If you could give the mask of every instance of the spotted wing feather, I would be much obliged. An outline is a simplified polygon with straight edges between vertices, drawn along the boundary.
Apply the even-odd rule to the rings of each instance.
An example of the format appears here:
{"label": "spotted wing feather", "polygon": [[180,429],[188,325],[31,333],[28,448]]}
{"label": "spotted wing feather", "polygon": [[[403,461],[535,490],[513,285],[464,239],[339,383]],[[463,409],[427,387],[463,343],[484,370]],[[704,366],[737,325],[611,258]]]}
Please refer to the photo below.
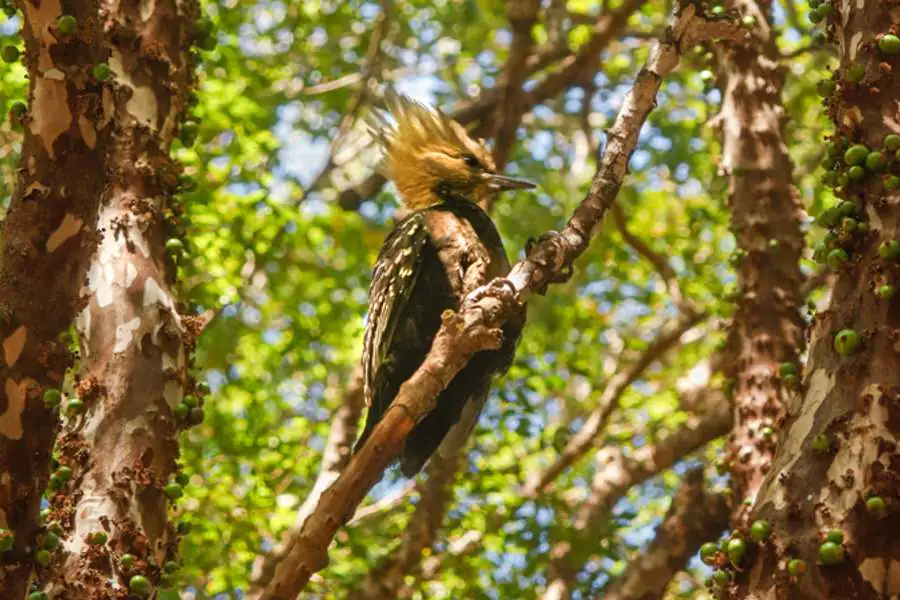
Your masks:
{"label": "spotted wing feather", "polygon": [[[420,272],[422,253],[422,248],[429,238],[422,213],[413,213],[398,225],[384,243],[375,266],[369,297],[369,308],[364,339],[363,360],[365,395],[367,405],[371,407],[375,380],[379,369],[389,354],[393,336]],[[378,407],[382,410],[387,407]]]}

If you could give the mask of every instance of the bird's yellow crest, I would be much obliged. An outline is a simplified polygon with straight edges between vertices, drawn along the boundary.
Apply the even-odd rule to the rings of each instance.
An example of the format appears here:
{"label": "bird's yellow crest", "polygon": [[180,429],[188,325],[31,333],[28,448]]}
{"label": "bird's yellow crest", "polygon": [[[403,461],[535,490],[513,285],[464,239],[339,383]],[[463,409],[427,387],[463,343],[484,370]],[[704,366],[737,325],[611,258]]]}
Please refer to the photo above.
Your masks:
{"label": "bird's yellow crest", "polygon": [[392,123],[384,113],[377,114],[370,125],[370,130],[383,149],[384,155],[380,168],[383,174],[394,182],[404,204],[412,209],[422,209],[455,197],[477,203],[505,189],[534,187],[531,183],[495,174],[495,163],[484,145],[472,139],[461,125],[435,108],[431,108],[399,94],[389,94],[386,98],[387,108],[393,118]]}

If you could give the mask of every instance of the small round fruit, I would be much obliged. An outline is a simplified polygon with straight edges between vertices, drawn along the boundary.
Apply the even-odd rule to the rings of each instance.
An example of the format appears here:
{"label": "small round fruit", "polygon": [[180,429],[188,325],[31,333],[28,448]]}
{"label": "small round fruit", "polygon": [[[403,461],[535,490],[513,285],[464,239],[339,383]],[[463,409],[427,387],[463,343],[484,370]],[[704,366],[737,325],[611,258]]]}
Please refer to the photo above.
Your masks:
{"label": "small round fruit", "polygon": [[799,377],[795,374],[789,374],[782,377],[783,384],[789,388],[795,388],[799,382]]}
{"label": "small round fruit", "polygon": [[78,398],[72,398],[67,402],[66,407],[66,412],[70,415],[74,415],[79,414],[83,412],[85,408],[84,402]]}
{"label": "small round fruit", "polygon": [[868,512],[878,518],[882,518],[886,512],[886,502],[879,496],[870,496],[866,502],[866,507]]}
{"label": "small round fruit", "polygon": [[857,206],[854,202],[845,200],[839,203],[836,207],[838,213],[840,218],[852,217],[856,214],[857,210]]}
{"label": "small round fruit", "polygon": [[180,239],[176,238],[171,238],[165,241],[165,250],[167,254],[172,255],[176,255],[181,254],[184,250],[184,244]]}
{"label": "small round fruit", "polygon": [[836,187],[838,184],[838,173],[834,171],[828,171],[823,175],[822,180],[823,184],[827,187],[832,188]]}
{"label": "small round fruit", "polygon": [[179,570],[180,566],[177,562],[173,561],[167,561],[163,567],[164,572],[169,573],[174,573]]}
{"label": "small round fruit", "polygon": [[27,107],[25,103],[21,101],[14,101],[10,106],[9,113],[14,119],[19,119],[25,115],[27,111]]}
{"label": "small round fruit", "polygon": [[136,559],[134,555],[126,553],[121,556],[119,560],[120,560],[120,564],[125,570],[131,569],[134,565]]}
{"label": "small round fruit", "polygon": [[56,475],[61,481],[66,482],[71,478],[73,472],[71,468],[67,466],[60,466],[56,471]]}
{"label": "small round fruit", "polygon": [[194,407],[198,406],[199,402],[196,396],[190,395],[185,395],[182,401],[182,403],[190,408],[194,408]]}
{"label": "small round fruit", "polygon": [[883,153],[877,151],[873,151],[868,154],[865,161],[865,166],[869,171],[876,172],[880,172],[884,170],[887,164],[887,160]]}
{"label": "small round fruit", "polygon": [[20,54],[18,48],[11,44],[9,45],[5,45],[0,51],[0,55],[4,62],[11,63],[18,61]]}
{"label": "small round fruit", "polygon": [[825,32],[821,30],[815,30],[812,35],[812,41],[814,45],[819,46],[824,46],[827,42],[827,36]]}
{"label": "small round fruit", "polygon": [[203,422],[205,418],[205,413],[204,409],[200,407],[197,407],[190,410],[189,416],[189,420],[192,424],[197,425]]}
{"label": "small round fruit", "polygon": [[771,534],[771,526],[767,520],[757,520],[750,526],[750,535],[751,539],[757,542],[762,542],[768,539]]}
{"label": "small round fruit", "polygon": [[849,257],[846,251],[840,248],[836,248],[828,253],[827,259],[827,263],[831,268],[836,269],[849,260]]}
{"label": "small round fruit", "polygon": [[189,416],[191,408],[186,405],[182,403],[178,405],[173,409],[173,413],[177,419],[185,419]]}
{"label": "small round fruit", "polygon": [[751,15],[744,15],[741,20],[741,25],[747,28],[751,28],[755,26],[757,22],[755,17]]}
{"label": "small round fruit", "polygon": [[814,9],[809,11],[808,16],[809,21],[814,24],[820,23],[825,17],[825,15],[819,13],[818,9]]}
{"label": "small round fruit", "polygon": [[88,543],[93,545],[100,546],[104,545],[108,541],[108,536],[105,532],[101,531],[97,531],[89,535],[88,539]]}
{"label": "small round fruit", "polygon": [[720,5],[716,5],[711,8],[711,14],[714,15],[719,16],[724,14],[725,12],[725,7]]}
{"label": "small round fruit", "polygon": [[894,55],[900,53],[900,37],[892,34],[884,34],[878,42],[878,47],[881,52],[888,55]]}
{"label": "small round fruit", "polygon": [[0,528],[0,553],[2,553],[11,550],[13,547],[15,538],[14,533],[7,529]]}
{"label": "small round fruit", "polygon": [[188,120],[181,124],[179,132],[179,138],[185,146],[192,146],[196,141],[199,129],[199,125],[196,121]]}
{"label": "small round fruit", "polygon": [[792,374],[797,375],[797,368],[795,364],[791,362],[786,362],[779,364],[779,375],[782,377]]}
{"label": "small round fruit", "polygon": [[718,554],[718,547],[716,543],[708,542],[702,545],[700,549],[700,555],[701,561],[708,565],[714,564],[716,555]]}
{"label": "small round fruit", "polygon": [[133,575],[129,581],[129,589],[131,593],[141,596],[148,596],[151,590],[151,583],[147,578],[141,575]]}
{"label": "small round fruit", "polygon": [[885,150],[891,152],[895,152],[900,149],[900,135],[891,133],[893,134],[887,134],[884,140],[884,144],[883,145]]}
{"label": "small round fruit", "polygon": [[712,580],[714,585],[718,587],[723,587],[727,586],[731,583],[732,579],[732,575],[727,571],[720,569],[714,572],[712,576]]}
{"label": "small round fruit", "polygon": [[761,429],[761,435],[765,440],[769,440],[773,437],[775,432],[773,428],[769,426],[766,426]]}
{"label": "small round fruit", "polygon": [[863,179],[865,175],[865,171],[863,167],[858,165],[855,165],[848,168],[847,175],[849,180],[854,182],[859,181]]}
{"label": "small round fruit", "polygon": [[50,550],[54,550],[59,546],[60,540],[57,534],[56,534],[48,530],[43,536],[41,545],[43,549]]}
{"label": "small round fruit", "polygon": [[844,552],[843,547],[839,544],[834,542],[826,541],[819,547],[819,557],[820,561],[823,565],[830,566],[836,565],[842,563],[844,559]]}
{"label": "small round fruit", "polygon": [[200,394],[204,395],[210,393],[210,388],[209,384],[205,381],[198,381],[195,385],[195,390]]}
{"label": "small round fruit", "polygon": [[188,521],[182,521],[178,523],[177,530],[179,534],[186,535],[190,532],[192,528],[192,524]]}
{"label": "small round fruit", "polygon": [[900,177],[894,175],[890,175],[885,179],[884,186],[887,190],[895,190],[900,189]]}
{"label": "small round fruit", "polygon": [[838,544],[843,544],[844,535],[842,531],[837,529],[831,529],[826,534],[826,541],[831,542]]}
{"label": "small round fruit", "polygon": [[865,76],[866,72],[866,68],[862,65],[857,63],[852,65],[847,69],[846,74],[846,79],[853,83],[859,83]]}
{"label": "small round fruit", "polygon": [[28,600],[48,600],[48,597],[46,593],[41,591],[34,591],[29,594]]}
{"label": "small round fruit", "polygon": [[190,476],[186,473],[182,471],[177,474],[175,478],[176,482],[183,487],[185,487],[189,484]]}
{"label": "small round fruit", "polygon": [[823,79],[818,85],[818,90],[821,96],[829,96],[835,92],[837,88],[837,83],[832,79]]}
{"label": "small round fruit", "polygon": [[176,483],[170,483],[164,486],[163,490],[167,497],[172,500],[176,500],[183,496],[183,490],[182,486]]}
{"label": "small round fruit", "polygon": [[733,537],[727,542],[726,553],[731,563],[736,566],[740,564],[746,553],[746,543],[741,537]]}
{"label": "small round fruit", "polygon": [[41,565],[45,567],[49,565],[51,558],[51,553],[47,550],[42,549],[35,552],[35,560]]}
{"label": "small round fruit", "polygon": [[77,21],[75,17],[71,15],[65,14],[57,18],[57,28],[63,33],[69,35],[74,34],[77,28]]}
{"label": "small round fruit", "polygon": [[800,559],[790,559],[787,566],[789,574],[793,577],[798,578],[802,577],[807,571],[807,567],[806,562]]}
{"label": "small round fruit", "polygon": [[837,333],[834,339],[834,347],[836,352],[840,355],[845,357],[854,353],[858,348],[861,340],[859,335],[854,329],[843,329]]}
{"label": "small round fruit", "polygon": [[829,438],[826,434],[822,433],[817,435],[812,442],[812,450],[819,452],[825,452],[830,450],[831,443]]}
{"label": "small round fruit", "polygon": [[95,79],[100,82],[104,82],[108,80],[111,76],[111,71],[109,65],[106,63],[99,63],[94,66],[92,70],[92,74]]}
{"label": "small round fruit", "polygon": [[879,254],[883,259],[895,261],[900,260],[900,242],[894,239],[883,242],[879,247]]}
{"label": "small round fruit", "polygon": [[43,402],[46,408],[52,409],[59,405],[61,398],[61,392],[57,389],[46,389],[43,394]]}
{"label": "small round fruit", "polygon": [[882,299],[886,300],[890,300],[894,296],[895,292],[895,287],[890,284],[884,284],[877,289],[877,295]]}

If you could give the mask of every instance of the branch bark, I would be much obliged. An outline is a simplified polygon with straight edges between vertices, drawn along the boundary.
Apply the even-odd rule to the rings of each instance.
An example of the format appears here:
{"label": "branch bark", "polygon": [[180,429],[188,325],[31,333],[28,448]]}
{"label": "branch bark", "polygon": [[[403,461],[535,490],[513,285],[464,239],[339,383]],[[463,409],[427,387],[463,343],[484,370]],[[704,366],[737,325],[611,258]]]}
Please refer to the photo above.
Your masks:
{"label": "branch bark", "polygon": [[327,548],[340,526],[350,518],[358,505],[401,449],[407,435],[415,423],[431,410],[436,397],[476,352],[500,346],[499,328],[534,291],[541,291],[558,279],[586,249],[617,193],[626,172],[628,158],[636,146],[639,131],[653,107],[662,80],[678,63],[680,49],[702,39],[721,38],[740,40],[745,35],[737,24],[726,20],[710,21],[698,16],[694,5],[686,5],[666,38],[654,47],[647,64],[639,73],[633,88],[624,99],[622,108],[609,134],[609,141],[589,193],[576,210],[561,233],[548,236],[534,246],[528,257],[515,265],[509,275],[473,292],[458,313],[446,313],[441,327],[423,364],[401,388],[392,405],[369,439],[331,488],[323,495],[316,509],[304,526],[300,539],[261,597],[268,599],[286,599],[295,597],[313,574],[327,565]]}
{"label": "branch bark", "polygon": [[0,341],[3,347],[0,362],[0,528],[15,536],[12,550],[4,553],[0,570],[0,597],[20,599],[27,594],[34,562],[35,535],[39,528],[40,499],[48,482],[51,451],[59,424],[54,405],[46,406],[41,397],[49,390],[60,390],[66,370],[75,362],[68,348],[68,329],[79,309],[81,286],[94,248],[98,205],[105,185],[103,176],[86,177],[85,173],[102,173],[106,167],[111,128],[94,129],[94,115],[103,110],[98,86],[84,80],[80,73],[88,72],[101,49],[100,23],[97,3],[92,1],[69,2],[68,10],[79,22],[79,32],[71,37],[61,34],[54,25],[61,11],[59,2],[20,3],[25,18],[22,33],[26,47],[25,59],[30,81],[29,110],[21,121],[25,129],[15,191],[0,234]]}
{"label": "branch bark", "polygon": [[628,567],[604,593],[601,597],[607,600],[649,600],[663,597],[671,579],[699,549],[704,542],[718,535],[728,524],[728,507],[724,495],[708,491],[704,481],[702,469],[694,469],[685,475],[684,482],[672,500],[670,508],[662,524],[657,528],[653,541],[631,561]]}

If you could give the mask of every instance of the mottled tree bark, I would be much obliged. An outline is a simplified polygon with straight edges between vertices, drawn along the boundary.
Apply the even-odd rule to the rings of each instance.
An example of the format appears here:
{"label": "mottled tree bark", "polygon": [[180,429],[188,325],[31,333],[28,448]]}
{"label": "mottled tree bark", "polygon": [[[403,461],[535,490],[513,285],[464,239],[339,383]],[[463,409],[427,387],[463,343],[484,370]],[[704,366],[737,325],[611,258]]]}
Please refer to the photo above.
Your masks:
{"label": "mottled tree bark", "polygon": [[[854,203],[856,218],[869,229],[842,234],[839,240],[851,256],[838,270],[828,309],[817,315],[811,327],[809,356],[804,377],[803,394],[793,399],[772,467],[758,493],[754,513],[772,523],[773,541],[759,549],[739,596],[749,598],[830,598],[883,599],[900,595],[900,447],[900,374],[897,335],[900,324],[898,297],[885,301],[874,292],[880,285],[900,283],[900,263],[879,254],[879,246],[900,240],[900,194],[884,187],[887,175],[868,170],[860,180],[848,183],[839,195]],[[882,149],[886,134],[900,134],[897,107],[900,95],[900,60],[878,50],[879,36],[896,30],[897,6],[891,3],[864,0],[838,3],[826,23],[839,50],[840,66],[835,75],[839,86],[826,103],[839,135],[850,144],[864,144],[870,149]],[[842,532],[843,560],[832,566],[817,565],[823,536],[830,529]],[[834,343],[837,332],[851,328],[859,337],[859,348],[839,354]],[[804,560],[809,571],[794,584],[785,569],[790,559]],[[880,498],[885,508],[867,511],[866,501],[874,496]],[[839,556],[840,551],[830,547],[829,557]],[[897,173],[897,162],[889,168]]]}
{"label": "mottled tree bark", "polygon": [[[72,396],[84,403],[77,410],[67,403],[64,427],[59,440],[59,463],[71,473],[50,498],[51,519],[60,525],[62,544],[51,555],[49,566],[37,568],[35,586],[53,598],[121,598],[136,574],[153,588],[161,584],[161,565],[176,558],[177,535],[168,518],[169,500],[163,490],[176,469],[178,423],[172,413],[190,385],[187,374],[187,359],[203,323],[198,317],[180,316],[169,286],[175,268],[163,248],[172,231],[168,221],[177,179],[177,166],[167,153],[186,108],[194,71],[189,50],[199,9],[195,0],[160,0],[144,3],[101,1],[101,48],[93,61],[108,64],[111,77],[103,84],[96,83],[103,104],[81,124],[81,132],[109,130],[106,165],[98,174],[105,178],[96,215],[98,242],[82,289],[85,303],[77,319],[82,363]],[[122,554],[135,556],[133,567],[121,563]],[[97,165],[85,172],[97,174]]]}
{"label": "mottled tree bark", "polygon": [[30,77],[29,109],[22,121],[24,138],[15,191],[0,234],[3,255],[0,264],[0,341],[3,347],[0,362],[0,529],[9,530],[16,540],[12,549],[0,556],[0,598],[24,599],[33,565],[40,499],[48,481],[51,449],[59,423],[52,405],[46,407],[42,399],[45,390],[58,390],[74,358],[68,347],[68,329],[79,308],[80,290],[94,246],[97,211],[104,186],[111,128],[98,126],[103,119],[103,87],[90,78],[90,69],[101,50],[97,1],[68,2],[67,10],[79,23],[76,35],[61,34],[55,23],[62,10],[59,1],[48,0],[37,4],[19,2],[25,16],[22,34],[26,47],[25,62]]}
{"label": "mottled tree bark", "polygon": [[792,186],[792,164],[785,144],[783,126],[785,116],[781,98],[784,75],[769,18],[770,5],[750,0],[737,0],[731,5],[744,15],[755,17],[756,43],[749,46],[725,46],[719,58],[723,101],[717,123],[722,129],[723,156],[720,167],[729,177],[728,202],[740,257],[738,302],[728,336],[724,371],[733,381],[734,425],[727,448],[736,508],[732,521],[735,526],[747,525],[744,499],[753,500],[770,466],[779,438],[778,430],[784,421],[786,398],[795,392],[778,374],[781,362],[797,363],[804,344],[801,314],[803,277],[798,263],[804,244],[800,225],[804,215],[797,193]]}
{"label": "mottled tree bark", "polygon": [[628,567],[600,597],[606,600],[655,600],[663,598],[672,578],[699,549],[702,543],[715,536],[727,526],[729,510],[724,496],[707,490],[702,469],[695,469],[687,473],[681,486],[673,498],[668,513],[656,531],[653,541],[632,560]]}

